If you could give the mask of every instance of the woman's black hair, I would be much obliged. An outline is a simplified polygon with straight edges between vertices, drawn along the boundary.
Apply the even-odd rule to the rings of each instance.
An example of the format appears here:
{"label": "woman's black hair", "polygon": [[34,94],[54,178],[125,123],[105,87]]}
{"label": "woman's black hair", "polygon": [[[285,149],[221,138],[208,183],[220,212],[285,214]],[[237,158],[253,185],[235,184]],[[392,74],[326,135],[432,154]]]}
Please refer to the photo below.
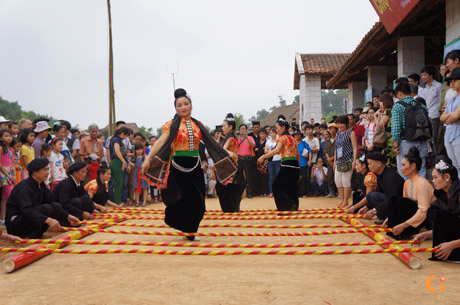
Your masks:
{"label": "woman's black hair", "polygon": [[448,59],[452,59],[450,60],[455,61],[455,59],[459,59],[460,62],[460,50],[453,50],[448,53],[447,54],[445,59],[447,60]]}
{"label": "woman's black hair", "polygon": [[134,149],[135,151],[138,150],[143,150],[144,148],[144,146],[143,145],[139,143],[135,143],[134,145]]}
{"label": "woman's black hair", "polygon": [[116,130],[114,135],[117,136],[121,135],[119,134],[124,134],[128,136],[130,135],[130,132],[128,128],[126,127],[122,127]]}
{"label": "woman's black hair", "polygon": [[102,161],[99,166],[98,170],[97,171],[97,176],[96,181],[98,186],[98,190],[96,194],[99,194],[107,191],[105,183],[104,184],[100,178],[100,175],[105,173],[111,169],[109,167],[107,163],[108,162]]}
{"label": "woman's black hair", "polygon": [[32,129],[30,128],[25,128],[20,131],[19,140],[20,142],[24,144],[28,142],[28,138],[29,134],[34,133]]}
{"label": "woman's black hair", "polygon": [[337,119],[337,123],[345,124],[348,129],[349,126],[349,120],[348,115],[339,115]]}
{"label": "woman's black hair", "polygon": [[453,166],[451,159],[446,156],[442,155],[440,155],[436,157],[434,165],[434,169],[436,169],[441,175],[448,174],[449,174],[452,181],[452,182],[458,180],[458,173],[457,169]]}
{"label": "woman's black hair", "polygon": [[10,147],[14,147],[17,143],[21,143],[18,139],[18,138],[13,136],[12,139],[12,143],[11,141]]}
{"label": "woman's black hair", "polygon": [[135,134],[134,132],[133,138],[137,137],[138,136],[139,136],[143,139],[141,140],[146,140],[145,136],[141,133],[140,132],[136,132]]}
{"label": "woman's black hair", "polygon": [[40,156],[43,157],[43,153],[46,151],[50,151],[51,150],[51,146],[47,143],[45,143],[41,145],[40,148]]}
{"label": "woman's black hair", "polygon": [[51,139],[50,144],[51,146],[56,145],[59,141],[63,141],[63,139],[55,137]]}
{"label": "woman's black hair", "polygon": [[8,129],[4,129],[0,130],[0,147],[2,148],[3,152],[3,154],[8,154],[7,148],[5,143],[3,143],[3,141],[1,139],[4,133],[8,132],[11,136],[12,135],[11,131]]}
{"label": "woman's black hair", "polygon": [[104,174],[109,170],[110,170],[109,166],[108,166],[107,162],[103,161],[104,162],[101,162],[97,171],[97,177],[101,176],[100,175],[100,174]]}
{"label": "woman's black hair", "polygon": [[283,127],[284,125],[286,132],[289,128],[289,124],[284,115],[280,114],[278,117],[276,122],[279,126]]}
{"label": "woman's black hair", "polygon": [[421,159],[419,150],[415,147],[411,147],[409,150],[409,152],[403,157],[409,161],[409,164],[416,164],[416,167],[417,171],[420,171],[422,166],[422,159]]}
{"label": "woman's black hair", "polygon": [[226,121],[229,126],[232,126],[233,130],[234,132],[236,128],[236,123],[234,117],[232,113],[228,113],[224,121]]}
{"label": "woman's black hair", "polygon": [[191,103],[192,103],[191,99],[187,94],[186,90],[182,88],[179,88],[175,90],[174,95],[175,99],[174,102],[174,106],[176,106],[176,103],[178,99],[183,97],[187,98],[190,102]]}
{"label": "woman's black hair", "polygon": [[366,155],[366,154],[363,150],[360,154],[359,153],[356,160],[361,162],[360,163],[366,166],[367,169],[368,167],[368,161]]}
{"label": "woman's black hair", "polygon": [[55,134],[60,131],[60,130],[66,128],[62,125],[54,125],[53,128],[54,135]]}

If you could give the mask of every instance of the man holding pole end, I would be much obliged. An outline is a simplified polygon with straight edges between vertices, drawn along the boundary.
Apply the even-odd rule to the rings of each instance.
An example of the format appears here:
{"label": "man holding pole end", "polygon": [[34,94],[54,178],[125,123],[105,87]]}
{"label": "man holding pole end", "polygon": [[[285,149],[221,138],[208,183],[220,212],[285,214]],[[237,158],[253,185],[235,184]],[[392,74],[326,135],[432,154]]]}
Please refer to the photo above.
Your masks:
{"label": "man holding pole end", "polygon": [[44,158],[33,159],[28,165],[29,177],[22,181],[13,189],[7,202],[6,217],[6,225],[8,233],[12,234],[25,238],[41,238],[44,232],[48,230],[59,232],[61,224],[68,225],[79,220],[65,211],[59,203],[52,201],[51,193],[44,183],[48,179],[50,167],[48,160]]}

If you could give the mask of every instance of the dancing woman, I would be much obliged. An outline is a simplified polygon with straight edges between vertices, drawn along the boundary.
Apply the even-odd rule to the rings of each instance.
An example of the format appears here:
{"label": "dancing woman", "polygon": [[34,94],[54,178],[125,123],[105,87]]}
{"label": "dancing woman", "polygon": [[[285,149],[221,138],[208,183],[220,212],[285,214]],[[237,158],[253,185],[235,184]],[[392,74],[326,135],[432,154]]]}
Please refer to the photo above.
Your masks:
{"label": "dancing woman", "polygon": [[[162,192],[163,200],[167,206],[165,212],[165,224],[187,233],[196,233],[205,211],[205,183],[199,155],[199,142],[203,141],[214,163],[217,180],[223,184],[232,179],[237,170],[233,162],[228,155],[212,137],[200,122],[191,117],[192,105],[191,99],[184,89],[177,89],[174,94],[175,98],[174,105],[177,113],[172,120],[165,123],[162,128],[163,132],[160,138],[155,142],[142,166],[142,172],[147,182],[164,189]],[[200,240],[195,236],[186,236],[191,240]]]}
{"label": "dancing woman", "polygon": [[266,154],[262,155],[258,160],[258,164],[262,164],[264,160],[277,154],[281,154],[281,168],[272,186],[274,196],[276,205],[279,211],[287,211],[298,210],[299,206],[298,193],[298,186],[300,174],[299,162],[298,161],[299,157],[297,147],[297,143],[293,137],[288,133],[289,124],[283,115],[279,115],[276,124],[276,130],[279,137],[277,141],[278,143],[275,149]]}
{"label": "dancing woman", "polygon": [[[233,182],[224,185],[218,182],[216,186],[216,190],[218,195],[220,204],[223,212],[230,213],[239,212],[242,195],[244,191],[244,185],[245,181],[242,169],[240,166]],[[223,122],[222,129],[225,138],[223,142],[223,147],[236,164],[238,163],[238,142],[234,133],[236,126],[235,120],[233,114],[229,113]]]}

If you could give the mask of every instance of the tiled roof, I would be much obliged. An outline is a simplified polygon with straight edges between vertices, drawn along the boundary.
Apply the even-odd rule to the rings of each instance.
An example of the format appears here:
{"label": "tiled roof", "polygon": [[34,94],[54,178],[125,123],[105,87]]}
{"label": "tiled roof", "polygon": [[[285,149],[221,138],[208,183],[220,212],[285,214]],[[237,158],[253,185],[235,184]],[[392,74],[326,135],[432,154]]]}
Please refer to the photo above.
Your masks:
{"label": "tiled roof", "polygon": [[330,79],[342,67],[343,63],[347,61],[350,56],[350,53],[322,54],[298,54],[297,52],[295,62],[294,89],[299,89],[300,75],[320,75],[321,77],[322,87],[326,87],[325,86],[326,81]]}
{"label": "tiled roof", "polygon": [[382,22],[378,21],[374,25],[369,31],[362,39],[358,45],[355,49],[347,58],[342,64],[342,66],[335,72],[339,72],[332,77],[328,82],[328,87],[332,87],[339,77],[347,70],[347,66],[352,62],[357,59],[360,52],[364,50],[366,46],[376,34],[380,32],[386,35],[386,32]]}
{"label": "tiled roof", "polygon": [[346,53],[347,54],[301,54],[301,57],[305,74],[314,75],[322,75],[327,74],[333,76],[341,67],[345,61],[349,58],[350,54]]}
{"label": "tiled roof", "polygon": [[292,104],[287,106],[281,107],[275,109],[265,118],[261,120],[261,125],[262,127],[266,125],[273,126],[275,126],[276,120],[277,122],[278,115],[283,114],[288,122],[291,122],[293,118],[296,118],[298,123],[300,119],[299,105],[297,102],[296,104]]}

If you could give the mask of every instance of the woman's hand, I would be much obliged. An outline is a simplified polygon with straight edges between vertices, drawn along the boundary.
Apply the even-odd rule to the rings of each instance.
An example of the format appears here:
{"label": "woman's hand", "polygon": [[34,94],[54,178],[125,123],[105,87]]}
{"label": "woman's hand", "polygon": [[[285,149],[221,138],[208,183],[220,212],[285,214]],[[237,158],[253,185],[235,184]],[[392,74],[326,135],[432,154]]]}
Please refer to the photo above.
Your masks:
{"label": "woman's hand", "polygon": [[367,220],[372,220],[375,215],[377,214],[377,211],[374,209],[368,211],[367,212],[364,217]]}
{"label": "woman's hand", "polygon": [[258,158],[257,163],[258,165],[259,163],[259,165],[263,163],[265,159],[265,155],[262,155],[262,156]]}
{"label": "woman's hand", "polygon": [[419,242],[417,243],[412,244],[412,246],[420,246],[420,244],[421,244],[428,238],[428,234],[425,234],[428,232],[423,232],[418,234],[413,238],[414,242]]}
{"label": "woman's hand", "polygon": [[369,210],[368,207],[365,206],[361,208],[358,212],[358,214],[366,214],[368,211]]}
{"label": "woman's hand", "polygon": [[352,214],[354,213],[356,208],[352,205],[354,204],[351,204],[346,207],[345,208],[347,211],[347,213]]}
{"label": "woman's hand", "polygon": [[141,174],[144,175],[144,174],[148,169],[150,165],[150,160],[149,162],[148,156],[143,163],[141,169]]}
{"label": "woman's hand", "polygon": [[82,215],[85,220],[92,220],[92,215],[89,213],[85,211]]}
{"label": "woman's hand", "polygon": [[453,249],[455,249],[455,241],[450,241],[452,242],[446,242],[441,244],[436,247],[437,249],[436,253],[435,251],[435,256],[439,259],[446,260],[450,255]]}
{"label": "woman's hand", "polygon": [[406,228],[405,223],[400,223],[402,224],[399,224],[395,226],[394,226],[392,231],[395,236],[397,236],[401,234],[404,230]]}

